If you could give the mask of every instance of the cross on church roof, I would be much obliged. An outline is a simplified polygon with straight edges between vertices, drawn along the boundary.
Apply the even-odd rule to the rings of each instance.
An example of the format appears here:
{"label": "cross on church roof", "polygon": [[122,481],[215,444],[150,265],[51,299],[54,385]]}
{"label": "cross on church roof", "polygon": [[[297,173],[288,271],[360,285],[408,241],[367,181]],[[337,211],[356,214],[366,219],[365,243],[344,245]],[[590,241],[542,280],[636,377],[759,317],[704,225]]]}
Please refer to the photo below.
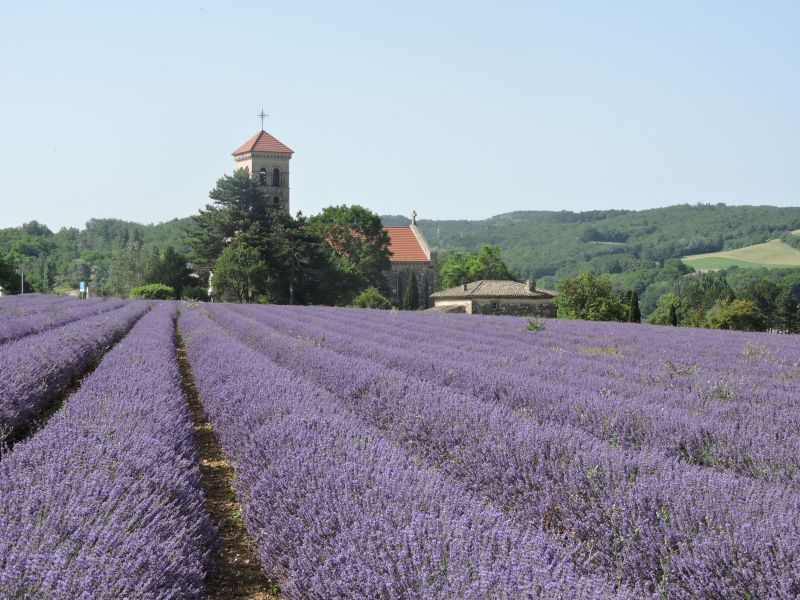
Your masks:
{"label": "cross on church roof", "polygon": [[260,117],[261,121],[261,127],[263,131],[264,129],[264,119],[269,116],[268,115],[264,113],[263,108],[262,108],[260,113],[255,116]]}

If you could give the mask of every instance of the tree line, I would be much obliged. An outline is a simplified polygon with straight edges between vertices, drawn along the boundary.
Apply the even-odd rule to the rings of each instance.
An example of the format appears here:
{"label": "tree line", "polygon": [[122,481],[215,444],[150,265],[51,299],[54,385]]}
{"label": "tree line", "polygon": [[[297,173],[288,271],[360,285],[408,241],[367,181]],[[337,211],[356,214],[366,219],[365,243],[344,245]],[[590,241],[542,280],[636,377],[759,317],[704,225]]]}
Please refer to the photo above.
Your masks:
{"label": "tree line", "polygon": [[[684,326],[751,331],[770,331],[786,333],[800,333],[800,312],[798,308],[800,293],[800,270],[788,269],[782,272],[767,270],[748,270],[735,267],[727,270],[711,273],[694,273],[677,280],[671,289],[658,298],[655,309],[645,318],[646,322],[661,325]],[[638,295],[635,290],[623,290],[616,286],[608,274],[583,273],[559,282],[557,299],[558,317],[591,320],[641,322],[642,316]]]}

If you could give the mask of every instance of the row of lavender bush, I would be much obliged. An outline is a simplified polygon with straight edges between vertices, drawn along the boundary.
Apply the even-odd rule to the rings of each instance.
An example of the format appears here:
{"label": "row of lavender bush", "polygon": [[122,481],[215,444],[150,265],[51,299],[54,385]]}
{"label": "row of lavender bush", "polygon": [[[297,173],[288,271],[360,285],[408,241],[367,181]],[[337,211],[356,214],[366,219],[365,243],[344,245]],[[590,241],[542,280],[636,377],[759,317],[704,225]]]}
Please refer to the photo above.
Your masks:
{"label": "row of lavender bush", "polygon": [[[201,597],[212,531],[204,509],[197,458],[193,443],[191,418],[181,390],[181,379],[175,355],[174,334],[175,305],[162,305],[140,320],[125,339],[114,348],[59,412],[33,437],[16,445],[0,464],[0,598],[103,599],[132,598],[151,599],[177,599]],[[125,314],[134,314],[142,308],[131,308]]]}
{"label": "row of lavender bush", "polygon": [[42,410],[106,351],[109,346],[124,336],[150,306],[145,302],[131,302],[115,310],[68,324],[62,327],[0,345],[0,436],[9,435],[13,438],[19,431],[25,429]]}
{"label": "row of lavender bush", "polygon": [[77,300],[66,303],[51,304],[42,309],[30,314],[11,316],[4,315],[0,316],[0,344],[20,339],[25,336],[38,333],[95,315],[101,314],[123,306],[126,302],[122,300],[94,300],[90,299],[83,301]]}
{"label": "row of lavender bush", "polygon": [[77,300],[64,296],[50,295],[46,295],[35,293],[22,294],[0,297],[0,317],[9,316],[19,316],[29,314],[33,314],[41,310],[60,305],[67,305]]}
{"label": "row of lavender bush", "polygon": [[[521,320],[499,319],[516,327],[499,331],[491,319],[474,319],[474,332],[453,331],[451,315],[428,315],[425,324],[404,316],[366,314],[357,318],[353,311],[300,308],[293,316],[281,307],[236,309],[282,331],[327,344],[479,398],[505,404],[536,419],[573,425],[615,445],[661,449],[681,460],[760,478],[800,483],[800,412],[796,407],[799,368],[797,346],[777,344],[774,336],[692,330],[676,332],[652,326],[618,325],[552,321],[544,332],[527,333]],[[584,350],[622,348],[610,356]]]}
{"label": "row of lavender bush", "polygon": [[243,505],[245,524],[256,541],[263,567],[283,580],[283,593],[290,598],[603,598],[629,595],[626,591],[615,593],[606,578],[577,575],[563,545],[541,531],[526,531],[455,480],[445,478],[399,450],[378,429],[366,423],[316,383],[296,375],[234,339],[195,310],[181,316],[180,324],[199,393],[228,458],[236,465],[238,495]]}
{"label": "row of lavender bush", "polygon": [[[780,590],[787,594],[799,585],[795,555],[800,548],[799,497],[782,487],[737,478],[678,463],[659,452],[635,452],[612,448],[573,427],[524,419],[506,407],[480,401],[357,357],[340,354],[319,346],[320,340],[285,336],[221,306],[207,307],[218,323],[262,353],[325,387],[363,418],[394,440],[397,445],[511,513],[519,522],[546,528],[583,542],[579,548],[591,567],[632,586],[645,583],[648,589],[673,597],[728,597],[765,596]],[[326,332],[325,342],[343,348],[339,335]]]}

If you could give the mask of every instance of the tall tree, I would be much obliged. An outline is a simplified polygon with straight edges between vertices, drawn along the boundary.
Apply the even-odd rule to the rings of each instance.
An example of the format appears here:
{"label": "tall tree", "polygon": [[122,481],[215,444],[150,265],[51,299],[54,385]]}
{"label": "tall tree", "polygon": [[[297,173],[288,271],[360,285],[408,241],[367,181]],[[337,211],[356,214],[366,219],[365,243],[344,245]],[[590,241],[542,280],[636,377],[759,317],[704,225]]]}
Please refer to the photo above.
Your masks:
{"label": "tall tree", "polygon": [[614,292],[609,275],[594,275],[590,273],[583,273],[574,277],[561,281],[558,286],[559,293],[556,297],[559,318],[563,318],[606,321],[624,321],[627,316],[627,308]]}
{"label": "tall tree", "polygon": [[208,195],[214,201],[193,218],[193,224],[186,237],[195,260],[209,264],[214,262],[229,242],[236,236],[249,233],[253,235],[263,234],[269,232],[275,211],[270,208],[264,192],[257,179],[253,177],[244,169],[239,169],[232,175],[225,175],[218,180],[215,187]]}
{"label": "tall tree", "polygon": [[188,283],[189,271],[186,266],[187,258],[170,245],[159,255],[156,249],[156,261],[150,260],[147,277],[147,283],[160,283],[172,288],[176,299],[180,297],[183,287]]}
{"label": "tall tree", "polygon": [[123,297],[127,297],[131,289],[145,283],[145,270],[142,259],[143,239],[137,228],[131,233],[126,230],[121,234],[116,248],[112,255],[109,271],[107,287],[112,294]]}
{"label": "tall tree", "polygon": [[674,327],[678,326],[678,320],[676,308],[675,304],[671,303],[669,307],[669,324]]}
{"label": "tall tree", "polygon": [[470,253],[458,251],[449,252],[439,263],[438,270],[439,285],[444,289],[457,286],[463,283],[484,279],[491,280],[516,280],[501,257],[501,248],[496,245],[484,244],[478,252]]}
{"label": "tall tree", "polygon": [[386,291],[388,284],[385,274],[390,268],[389,253],[389,236],[384,229],[378,215],[361,206],[349,205],[326,207],[321,213],[308,218],[309,229],[327,243],[330,261],[348,282],[349,297],[342,299],[343,303],[348,303],[358,292],[371,286]]}
{"label": "tall tree", "polygon": [[709,316],[708,322],[708,326],[719,329],[739,330],[746,331],[764,331],[766,326],[764,316],[752,300],[735,300],[728,302],[720,299]]}
{"label": "tall tree", "polygon": [[800,314],[798,314],[798,304],[789,288],[784,288],[777,297],[774,318],[774,325],[780,331],[787,333],[800,333]]}
{"label": "tall tree", "polygon": [[333,304],[349,290],[345,287],[346,283],[329,261],[329,248],[326,242],[308,227],[307,220],[299,213],[296,219],[282,213],[275,216],[275,222],[266,241],[272,261],[274,274],[272,292],[273,300],[295,304]]}
{"label": "tall tree", "polygon": [[764,324],[767,329],[772,329],[777,327],[776,319],[777,301],[782,289],[779,285],[766,279],[763,279],[748,288],[741,299],[750,300],[761,313],[764,317]]}
{"label": "tall tree", "polygon": [[403,299],[403,309],[408,310],[419,310],[419,291],[418,282],[414,270],[410,271]]}
{"label": "tall tree", "polygon": [[639,305],[638,294],[635,289],[628,292],[629,303],[628,310],[628,322],[637,323],[641,323],[641,313]]}
{"label": "tall tree", "polygon": [[237,238],[224,248],[214,265],[213,278],[213,293],[214,297],[224,301],[245,303],[258,300],[260,295],[265,294],[268,290],[268,270],[266,265],[262,260],[258,250],[249,246],[241,239]]}

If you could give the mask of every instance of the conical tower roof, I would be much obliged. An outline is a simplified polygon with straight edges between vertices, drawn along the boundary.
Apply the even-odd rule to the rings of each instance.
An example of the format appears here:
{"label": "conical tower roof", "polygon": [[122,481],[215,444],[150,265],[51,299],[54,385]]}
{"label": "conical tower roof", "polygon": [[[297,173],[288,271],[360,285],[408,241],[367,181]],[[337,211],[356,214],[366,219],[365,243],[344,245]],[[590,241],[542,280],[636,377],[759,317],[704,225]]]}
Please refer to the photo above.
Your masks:
{"label": "conical tower roof", "polygon": [[250,152],[267,152],[274,153],[293,154],[292,150],[267,132],[263,130],[253,136],[232,153],[236,156]]}

